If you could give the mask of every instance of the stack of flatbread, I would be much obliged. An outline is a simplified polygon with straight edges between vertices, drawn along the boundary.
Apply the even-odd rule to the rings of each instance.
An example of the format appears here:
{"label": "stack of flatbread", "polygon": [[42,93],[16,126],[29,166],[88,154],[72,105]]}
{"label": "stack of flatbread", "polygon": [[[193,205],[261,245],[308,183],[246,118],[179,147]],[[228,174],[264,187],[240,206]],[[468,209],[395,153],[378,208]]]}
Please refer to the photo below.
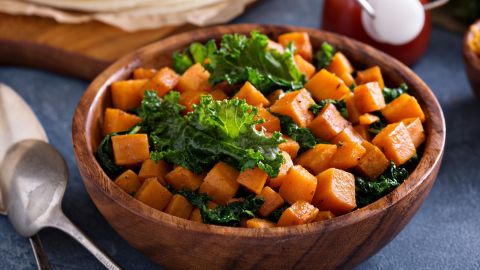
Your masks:
{"label": "stack of flatbread", "polygon": [[165,26],[180,25],[188,23],[193,25],[202,26],[226,22],[241,14],[245,6],[257,0],[0,0],[0,12],[18,15],[34,15],[52,18],[61,23],[83,23],[95,20],[111,25],[130,32],[147,29],[151,29]]}

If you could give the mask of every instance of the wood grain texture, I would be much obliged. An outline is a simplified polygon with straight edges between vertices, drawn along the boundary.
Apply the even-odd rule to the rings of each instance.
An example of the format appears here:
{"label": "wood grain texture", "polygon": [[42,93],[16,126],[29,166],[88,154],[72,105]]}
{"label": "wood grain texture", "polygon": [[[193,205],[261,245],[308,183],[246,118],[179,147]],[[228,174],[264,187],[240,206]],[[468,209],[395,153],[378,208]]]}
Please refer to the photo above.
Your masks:
{"label": "wood grain texture", "polygon": [[[474,37],[473,33],[469,29],[465,34],[463,43],[463,47],[464,67],[472,89],[476,95],[476,96],[480,98],[480,55],[473,51],[470,46],[470,42]],[[470,27],[476,27],[480,30],[480,20],[479,20]]]}
{"label": "wood grain texture", "polygon": [[[87,191],[100,211],[116,231],[127,241],[152,259],[168,269],[351,269],[372,255],[394,238],[410,220],[427,196],[436,178],[441,162],[445,140],[445,123],[440,105],[427,85],[407,67],[396,60],[368,46],[341,36],[312,29],[286,26],[232,25],[208,28],[171,37],[143,48],[122,58],[97,77],[88,88],[76,109],[73,121],[73,141],[76,159]],[[328,41],[349,57],[358,69],[374,65],[381,67],[388,85],[398,85],[405,81],[419,101],[427,116],[425,127],[427,135],[424,154],[417,167],[403,184],[386,196],[370,205],[334,219],[300,226],[272,228],[267,230],[223,227],[196,223],[174,217],[146,206],[125,193],[110,180],[95,160],[94,152],[101,139],[101,130],[104,107],[110,103],[108,87],[111,82],[128,77],[134,68],[141,66],[158,67],[171,64],[171,52],[183,48],[193,41],[205,41],[212,38],[218,39],[225,33],[248,33],[255,28],[275,39],[279,34],[292,31],[305,31],[309,33],[314,48],[318,49],[323,41]]]}

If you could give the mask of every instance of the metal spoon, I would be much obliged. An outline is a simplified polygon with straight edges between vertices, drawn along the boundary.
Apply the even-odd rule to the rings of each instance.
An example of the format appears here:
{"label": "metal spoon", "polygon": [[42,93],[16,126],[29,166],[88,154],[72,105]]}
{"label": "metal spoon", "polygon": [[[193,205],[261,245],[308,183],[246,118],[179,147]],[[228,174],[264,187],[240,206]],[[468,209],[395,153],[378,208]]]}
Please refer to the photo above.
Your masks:
{"label": "metal spoon", "polygon": [[[375,18],[375,11],[374,9],[368,1],[369,0],[357,0],[361,7],[370,17]],[[436,1],[430,2],[426,4],[423,5],[424,9],[428,11],[429,10],[434,9],[438,7],[442,6],[448,3],[450,1],[448,0],[438,0]]]}
{"label": "metal spoon", "polygon": [[121,269],[100,250],[65,216],[61,208],[61,203],[66,187],[68,179],[68,170],[65,161],[59,152],[51,145],[42,141],[28,139],[15,144],[7,151],[0,169],[0,182],[2,194],[9,220],[18,233],[25,237],[29,237],[35,234],[43,228],[48,227],[56,228],[70,235],[88,250],[108,269]]}

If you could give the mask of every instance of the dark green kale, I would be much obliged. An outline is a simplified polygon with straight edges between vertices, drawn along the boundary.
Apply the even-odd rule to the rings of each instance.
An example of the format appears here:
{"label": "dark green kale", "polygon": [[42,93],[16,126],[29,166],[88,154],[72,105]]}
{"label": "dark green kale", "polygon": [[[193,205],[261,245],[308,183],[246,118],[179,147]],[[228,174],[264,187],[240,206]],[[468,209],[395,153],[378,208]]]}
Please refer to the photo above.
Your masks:
{"label": "dark green kale", "polygon": [[187,70],[191,66],[196,63],[204,64],[205,60],[210,57],[217,49],[216,45],[214,40],[210,40],[204,45],[200,43],[196,42],[193,43],[187,48],[182,52],[177,51],[173,53],[173,67],[176,72],[181,74]]}
{"label": "dark green kale", "polygon": [[379,111],[371,113],[379,117],[379,121],[377,121],[370,125],[368,129],[368,132],[374,136],[378,134],[381,130],[387,126],[387,122],[383,115],[379,112],[377,112]]}
{"label": "dark green kale", "polygon": [[177,192],[184,196],[192,204],[200,209],[203,221],[207,224],[211,224],[229,226],[239,226],[242,219],[245,218],[254,218],[264,202],[263,198],[256,197],[252,195],[247,196],[244,201],[237,201],[229,203],[226,205],[219,205],[215,208],[211,209],[207,208],[207,203],[211,200],[207,194],[199,194],[189,190],[181,190]]}
{"label": "dark green kale", "polygon": [[361,208],[375,201],[384,196],[390,192],[397,187],[407,179],[409,175],[409,173],[406,168],[402,167],[397,167],[391,160],[390,166],[383,174],[373,181],[368,180],[361,177],[356,177],[355,181],[356,191],[356,197],[357,207]]}
{"label": "dark green kale", "polygon": [[281,125],[281,129],[284,134],[290,137],[294,140],[298,142],[302,150],[313,148],[318,142],[316,138],[311,131],[307,128],[303,128],[297,125],[290,117],[282,115],[275,115],[280,118]]}
{"label": "dark green kale", "polygon": [[324,107],[328,104],[333,104],[344,118],[348,118],[348,113],[346,105],[345,100],[341,99],[342,100],[340,100],[326,99],[322,100],[318,103],[312,105],[309,109],[316,117]]}
{"label": "dark green kale", "polygon": [[263,93],[267,94],[276,89],[294,90],[302,88],[306,80],[305,76],[300,72],[295,63],[293,57],[295,51],[293,44],[288,45],[282,53],[267,48],[268,44],[268,36],[253,31],[250,38],[239,34],[228,34],[223,36],[220,48],[209,58],[210,62],[205,66],[210,73],[210,84],[215,85],[225,81],[229,84],[238,84],[248,81]]}
{"label": "dark green kale", "polygon": [[402,94],[408,92],[408,86],[404,83],[403,83],[398,87],[396,88],[392,88],[384,87],[383,91],[383,95],[386,103],[389,103],[395,99]]}
{"label": "dark green kale", "polygon": [[268,217],[268,219],[276,223],[277,223],[283,213],[290,205],[288,204],[284,204],[284,205],[278,208],[271,213]]}
{"label": "dark green kale", "polygon": [[112,145],[112,139],[111,141],[112,136],[130,134],[136,134],[140,130],[140,126],[133,126],[130,130],[123,132],[119,132],[108,134],[100,143],[96,152],[96,156],[101,166],[108,175],[115,176],[119,174],[124,171],[124,168],[116,165],[114,159]]}
{"label": "dark green kale", "polygon": [[315,54],[314,59],[316,64],[317,70],[319,70],[327,67],[331,62],[336,50],[333,46],[326,42],[323,42],[319,51]]}

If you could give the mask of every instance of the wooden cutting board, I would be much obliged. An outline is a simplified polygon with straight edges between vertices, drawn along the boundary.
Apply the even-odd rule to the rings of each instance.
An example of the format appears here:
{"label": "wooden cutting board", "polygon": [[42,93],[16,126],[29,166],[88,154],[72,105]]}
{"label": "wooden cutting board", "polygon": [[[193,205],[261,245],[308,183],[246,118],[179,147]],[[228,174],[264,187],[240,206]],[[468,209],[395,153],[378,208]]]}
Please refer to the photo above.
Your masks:
{"label": "wooden cutting board", "polygon": [[0,13],[0,64],[21,65],[44,69],[88,80],[92,79],[115,60],[133,50],[152,42],[166,37],[170,35],[193,29],[192,25],[164,27],[157,29],[140,31],[132,33],[126,32],[111,26],[97,22],[92,22],[80,24],[60,24],[51,19],[47,18],[24,16],[13,16]]}

